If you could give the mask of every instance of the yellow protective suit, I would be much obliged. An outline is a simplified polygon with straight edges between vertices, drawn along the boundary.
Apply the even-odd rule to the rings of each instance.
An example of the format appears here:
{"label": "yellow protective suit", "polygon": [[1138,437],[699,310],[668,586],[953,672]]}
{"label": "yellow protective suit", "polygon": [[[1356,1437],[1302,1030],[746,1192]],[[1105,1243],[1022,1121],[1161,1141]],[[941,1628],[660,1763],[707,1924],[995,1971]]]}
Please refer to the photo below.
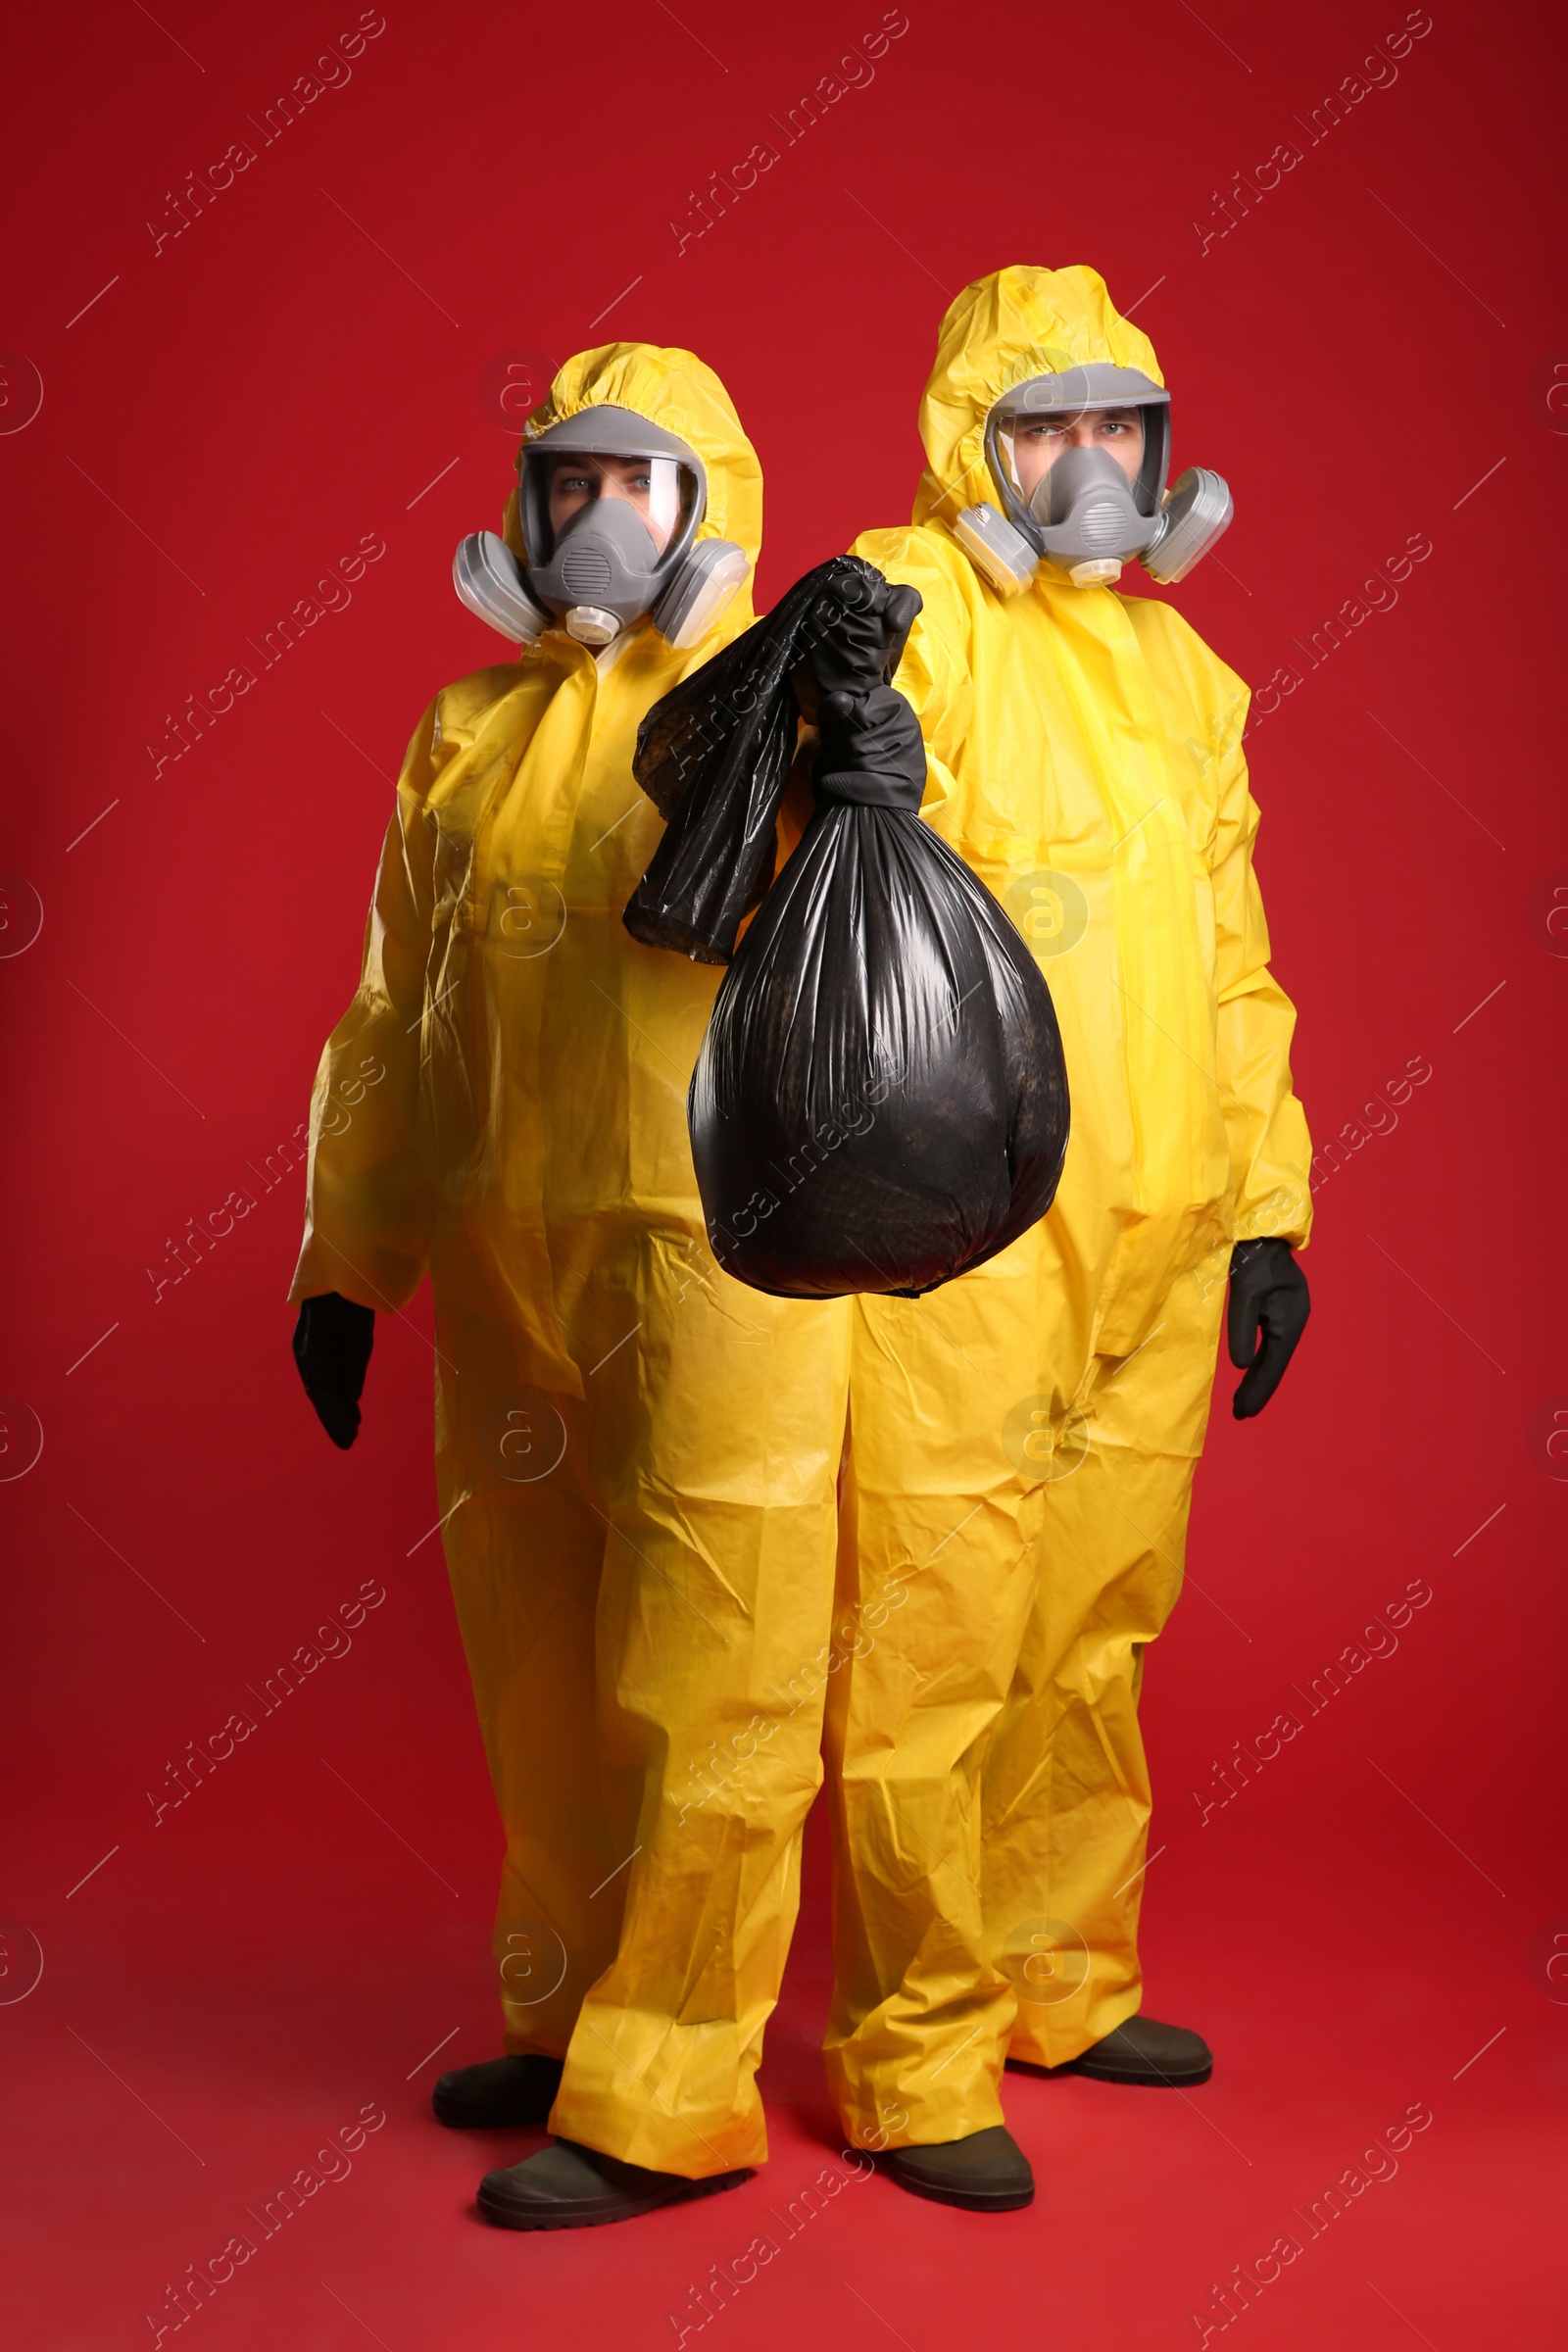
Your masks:
{"label": "yellow protective suit", "polygon": [[1062,1030],[1073,1123],[1060,1195],[1047,1220],[987,1265],[920,1300],[857,1299],[851,1341],[851,1458],[842,1513],[840,1607],[863,1632],[829,1697],[837,1841],[837,1988],[827,2043],[830,2076],[846,2126],[863,2145],[935,2143],[997,2124],[1003,2057],[1067,2062],[1139,2009],[1137,1924],[1151,1794],[1136,1711],[1145,1648],[1160,1632],[1180,1586],[1191,1481],[1202,1443],[1232,1240],[1266,1235],[1306,1240],[1310,1147],[1287,1063],[1295,1014],[1268,971],[1268,938],[1250,858],[1257,822],[1241,746],[1248,692],[1171,607],[1152,599],[1045,580],[1005,603],[981,579],[948,528],[959,509],[994,496],[981,445],[988,410],[1018,381],[1079,362],[1109,361],[1162,378],[1146,337],[1117,316],[1093,270],[1009,269],[965,289],[948,312],[920,420],[928,460],[911,527],[867,533],[855,549],[925,600],[896,681],[919,713],[930,762],[923,814],[1008,907],[1041,956]]}
{"label": "yellow protective suit", "polygon": [[[554,2129],[620,2159],[698,2177],[761,2160],[766,2144],[754,2076],[794,1923],[802,1822],[818,1784],[823,1676],[833,1593],[835,1485],[845,1415],[849,1302],[786,1302],[740,1288],[713,1265],[694,1183],[686,1121],[686,1091],[719,973],[631,941],[619,917],[662,831],[629,767],[638,723],[656,700],[752,620],[744,593],[695,653],[672,653],[646,623],[598,660],[563,632],[440,693],[411,743],[376,884],[360,989],[325,1049],[314,1095],[307,1234],[292,1297],[334,1291],[379,1311],[403,1306],[429,1266],[436,1321],[436,1458],[444,1544],[508,1846],[496,1935],[509,2048],[566,2055]],[[760,536],[760,472],[720,383],[688,352],[612,344],[569,362],[531,423],[536,431],[601,402],[628,407],[686,439],[708,469],[707,534],[738,541],[755,563]]]}

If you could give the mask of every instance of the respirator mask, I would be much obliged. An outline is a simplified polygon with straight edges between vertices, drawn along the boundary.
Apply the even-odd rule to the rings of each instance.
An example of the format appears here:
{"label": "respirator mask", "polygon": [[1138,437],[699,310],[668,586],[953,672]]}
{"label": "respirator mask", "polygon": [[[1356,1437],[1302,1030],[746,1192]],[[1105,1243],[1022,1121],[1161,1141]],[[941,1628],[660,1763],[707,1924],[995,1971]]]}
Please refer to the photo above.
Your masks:
{"label": "respirator mask", "polygon": [[[1002,506],[985,503],[962,511],[954,527],[956,538],[984,577],[1004,597],[1025,590],[1041,567],[1079,586],[1115,583],[1126,561],[1136,557],[1156,582],[1169,585],[1185,577],[1217,541],[1233,517],[1230,490],[1217,472],[1192,467],[1166,490],[1170,446],[1169,394],[1139,369],[1093,362],[1034,378],[1016,387],[991,410],[985,428],[985,455]],[[1051,418],[1069,425],[1089,411],[1136,410],[1143,424],[1143,452],[1131,476],[1104,447],[1066,446],[1025,494],[1017,446],[1021,432]]]}
{"label": "respirator mask", "polygon": [[[732,542],[696,538],[708,503],[705,468],[689,445],[630,410],[601,404],[548,429],[524,447],[519,481],[519,522],[528,562],[521,565],[495,532],[473,533],[460,544],[453,566],[457,594],[469,609],[514,642],[531,643],[556,625],[597,653],[648,614],[671,648],[686,651],[699,644],[748,575],[748,559]],[[570,504],[559,523],[552,520],[553,497],[557,512]]]}

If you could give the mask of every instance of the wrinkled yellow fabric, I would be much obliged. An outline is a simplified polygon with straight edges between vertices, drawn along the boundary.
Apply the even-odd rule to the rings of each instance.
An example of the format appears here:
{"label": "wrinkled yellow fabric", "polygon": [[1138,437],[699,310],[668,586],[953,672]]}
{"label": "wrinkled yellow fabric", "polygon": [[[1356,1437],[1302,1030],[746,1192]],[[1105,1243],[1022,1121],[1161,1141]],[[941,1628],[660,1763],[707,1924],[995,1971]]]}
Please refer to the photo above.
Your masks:
{"label": "wrinkled yellow fabric", "polygon": [[1063,2064],[1139,2009],[1137,1927],[1151,1791],[1136,1713],[1143,1659],[1180,1590],[1192,1476],[1203,1442],[1231,1241],[1264,1235],[1306,1241],[1310,1146],[1288,1067],[1294,1011],[1268,970],[1269,941],[1250,858],[1257,821],[1241,746],[1248,691],[1167,604],[1046,579],[1005,603],[978,575],[948,528],[961,508],[995,496],[982,452],[987,412],[1015,383],[1072,364],[1105,360],[1161,377],[1147,338],[1115,313],[1094,270],[1008,269],[966,289],[948,312],[920,420],[928,459],[910,527],[866,533],[855,549],[925,600],[896,680],[920,716],[929,761],[923,814],[1009,908],[1041,957],[1062,1031],[1073,1122],[1061,1189],[1048,1219],[986,1266],[921,1300],[858,1298],[851,1331],[851,1460],[843,1499],[838,1611],[869,1628],[828,1701],[837,1848],[837,1986],[826,2050],[845,2126],[864,2145],[941,2142],[997,2124],[1004,2055]]}
{"label": "wrinkled yellow fabric", "polygon": [[[719,973],[631,941],[619,916],[658,841],[662,822],[630,773],[637,725],[653,703],[752,620],[744,593],[696,651],[674,654],[646,624],[599,662],[563,633],[439,693],[412,741],[374,891],[360,989],[324,1052],[314,1095],[307,1234],[291,1296],[335,1291],[380,1311],[403,1307],[429,1266],[435,1305],[437,1475],[443,1541],[508,1847],[496,1931],[508,2047],[566,2056],[554,2129],[624,2160],[696,2177],[762,2160],[766,2139],[754,2076],[796,1914],[800,1830],[815,1788],[833,1584],[835,1486],[846,1407],[848,1303],[774,1300],[735,1285],[710,1259],[691,1164],[685,1096]],[[568,363],[530,430],[603,402],[630,408],[685,439],[705,463],[710,496],[702,533],[737,541],[755,563],[760,536],[760,472],[721,385],[690,353],[612,344]]]}

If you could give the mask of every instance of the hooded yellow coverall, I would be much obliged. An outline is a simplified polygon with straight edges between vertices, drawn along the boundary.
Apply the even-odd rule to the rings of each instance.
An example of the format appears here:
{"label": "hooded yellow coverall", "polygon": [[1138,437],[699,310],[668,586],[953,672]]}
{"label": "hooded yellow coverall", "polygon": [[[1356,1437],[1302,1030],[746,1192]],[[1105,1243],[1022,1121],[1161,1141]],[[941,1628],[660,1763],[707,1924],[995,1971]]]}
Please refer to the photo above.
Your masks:
{"label": "hooded yellow coverall", "polygon": [[1005,905],[1041,956],[1062,1031],[1073,1120],[1062,1185],[1048,1219],[988,1264],[920,1300],[857,1299],[851,1346],[851,1447],[842,1517],[839,1618],[861,1632],[828,1697],[837,1848],[837,1988],[828,2038],[829,2073],[847,2129],[866,2146],[944,2142],[997,2124],[1004,2056],[1063,2064],[1139,2009],[1136,1932],[1151,1800],[1136,1712],[1145,1647],[1160,1633],[1180,1587],[1191,1484],[1203,1438],[1232,1241],[1265,1235],[1306,1241],[1310,1146],[1288,1067],[1294,1010],[1268,971],[1269,943],[1250,857],[1257,824],[1241,745],[1248,692],[1166,603],[1044,578],[1005,603],[985,583],[949,530],[960,509],[995,496],[981,443],[989,409],[1021,380],[1098,360],[1160,374],[1149,341],[1116,314],[1093,270],[1009,268],[967,288],[948,311],[920,419],[927,460],[910,527],[867,533],[855,550],[925,600],[895,681],[918,712],[929,758],[923,814]]}
{"label": "hooded yellow coverall", "polygon": [[[508,1846],[496,1934],[509,2048],[566,2056],[554,2130],[631,2163],[701,2177],[762,2160],[766,2141],[754,2077],[798,1907],[800,1828],[819,1781],[823,1672],[833,1600],[835,1486],[846,1408],[849,1302],[782,1301],[737,1286],[711,1260],[692,1168],[684,1106],[719,972],[631,941],[619,918],[662,829],[630,770],[636,728],[652,705],[753,619],[746,591],[695,652],[673,653],[646,623],[598,660],[563,632],[439,693],[410,745],[369,914],[361,986],[324,1051],[313,1101],[308,1225],[292,1298],[333,1291],[380,1312],[404,1306],[429,1266],[436,1313],[436,1469],[444,1545]],[[721,384],[689,352],[612,344],[570,361],[529,423],[535,433],[597,403],[628,407],[686,440],[708,471],[704,534],[738,541],[755,564],[760,536],[760,470]],[[514,494],[506,536],[521,555]]]}

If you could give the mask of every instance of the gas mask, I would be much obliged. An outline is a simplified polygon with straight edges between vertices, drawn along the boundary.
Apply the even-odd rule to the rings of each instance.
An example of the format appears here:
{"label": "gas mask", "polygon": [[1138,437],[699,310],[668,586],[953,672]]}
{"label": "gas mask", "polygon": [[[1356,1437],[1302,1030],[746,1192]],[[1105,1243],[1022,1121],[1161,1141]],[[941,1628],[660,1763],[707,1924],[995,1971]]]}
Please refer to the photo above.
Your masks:
{"label": "gas mask", "polygon": [[[555,625],[597,652],[648,615],[672,649],[688,650],[700,643],[747,576],[749,560],[732,542],[695,537],[706,511],[706,473],[689,445],[630,410],[601,404],[548,429],[524,447],[519,485],[519,522],[529,561],[521,566],[497,534],[481,531],[463,540],[454,562],[454,583],[461,601],[514,642],[531,643]],[[569,470],[589,494],[558,527],[551,521],[551,496],[558,472]]]}
{"label": "gas mask", "polygon": [[[1167,490],[1170,439],[1169,395],[1141,370],[1099,362],[1029,379],[993,408],[987,419],[984,450],[1002,508],[986,503],[962,511],[954,527],[956,536],[982,575],[1004,597],[1027,589],[1041,566],[1077,586],[1114,583],[1134,556],[1161,585],[1180,581],[1208,553],[1230,522],[1234,507],[1224,479],[1206,468],[1190,468]],[[1106,449],[1068,446],[1024,496],[1014,453],[1015,436],[1024,423],[1054,416],[1070,420],[1090,410],[1137,408],[1144,423],[1144,449],[1137,472],[1131,478]]]}

